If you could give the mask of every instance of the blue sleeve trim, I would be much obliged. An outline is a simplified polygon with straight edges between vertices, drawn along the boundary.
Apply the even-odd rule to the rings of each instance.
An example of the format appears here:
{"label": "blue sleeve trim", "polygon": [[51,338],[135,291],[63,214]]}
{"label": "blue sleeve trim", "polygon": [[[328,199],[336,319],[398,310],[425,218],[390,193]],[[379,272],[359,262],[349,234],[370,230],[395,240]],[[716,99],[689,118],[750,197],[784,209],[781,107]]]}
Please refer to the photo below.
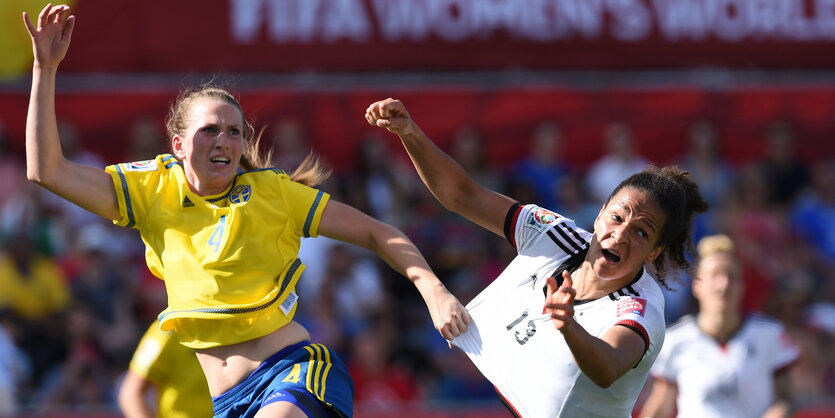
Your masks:
{"label": "blue sleeve trim", "polygon": [[323,195],[323,191],[319,190],[315,199],[308,213],[303,229],[303,237],[310,237],[310,229],[313,219]]}
{"label": "blue sleeve trim", "polygon": [[133,213],[132,208],[129,192],[126,179],[120,163],[116,167],[118,173],[122,184],[122,192],[124,196],[127,216],[129,221],[126,225],[126,227],[133,227],[135,224],[135,218]]}

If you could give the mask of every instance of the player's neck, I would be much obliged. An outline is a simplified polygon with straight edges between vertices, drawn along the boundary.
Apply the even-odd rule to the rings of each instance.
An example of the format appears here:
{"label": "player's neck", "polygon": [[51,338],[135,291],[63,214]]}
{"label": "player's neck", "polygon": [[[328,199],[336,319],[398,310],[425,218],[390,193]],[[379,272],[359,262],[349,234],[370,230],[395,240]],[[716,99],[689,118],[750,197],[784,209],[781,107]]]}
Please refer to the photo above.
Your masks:
{"label": "player's neck", "polygon": [[576,292],[575,300],[594,300],[605,296],[622,288],[631,281],[631,277],[629,281],[619,280],[605,280],[598,277],[590,263],[584,262],[572,275]]}
{"label": "player's neck", "polygon": [[739,328],[741,324],[741,317],[740,312],[729,310],[727,311],[700,311],[698,318],[698,326],[703,333],[710,336],[720,342],[723,343],[727,342]]}

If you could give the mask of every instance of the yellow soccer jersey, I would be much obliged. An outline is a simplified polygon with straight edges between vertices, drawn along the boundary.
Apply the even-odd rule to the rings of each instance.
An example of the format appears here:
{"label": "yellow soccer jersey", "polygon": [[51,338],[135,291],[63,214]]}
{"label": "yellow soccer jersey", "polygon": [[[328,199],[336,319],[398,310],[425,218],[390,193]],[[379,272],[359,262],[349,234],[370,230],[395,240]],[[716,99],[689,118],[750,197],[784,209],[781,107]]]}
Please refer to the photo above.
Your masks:
{"label": "yellow soccer jersey", "polygon": [[[297,297],[294,287],[304,267],[298,257],[300,238],[316,236],[321,215],[329,198],[328,194],[293,181],[280,169],[268,169],[239,173],[227,190],[216,196],[198,196],[189,189],[182,166],[172,155],[164,154],[153,160],[108,166],[117,193],[121,217],[115,224],[138,229],[146,246],[146,261],[152,273],[165,281],[169,306],[159,317],[163,330],[175,329],[180,342],[191,348],[204,348],[237,343],[267,335],[290,321],[295,313]],[[224,319],[220,327],[217,319]]]}
{"label": "yellow soccer jersey", "polygon": [[155,385],[157,398],[157,416],[163,418],[210,417],[213,413],[212,400],[203,371],[195,355],[194,351],[181,345],[171,331],[162,331],[155,321],[143,336],[130,363],[130,369],[137,374]]}

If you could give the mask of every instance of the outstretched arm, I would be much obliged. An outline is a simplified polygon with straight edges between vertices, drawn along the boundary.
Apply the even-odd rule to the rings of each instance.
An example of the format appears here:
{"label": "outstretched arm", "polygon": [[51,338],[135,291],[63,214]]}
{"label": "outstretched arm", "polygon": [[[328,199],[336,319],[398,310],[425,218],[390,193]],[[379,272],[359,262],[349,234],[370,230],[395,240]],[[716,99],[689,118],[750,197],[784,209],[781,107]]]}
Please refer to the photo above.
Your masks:
{"label": "outstretched arm", "polygon": [[154,415],[150,407],[145,400],[146,398],[146,392],[154,388],[152,383],[129,368],[119,389],[118,396],[118,403],[121,410],[126,418],[152,418]]}
{"label": "outstretched arm", "polygon": [[54,6],[48,4],[41,12],[37,21],[37,27],[32,24],[27,13],[23,13],[24,22],[32,40],[34,57],[32,87],[27,117],[26,140],[27,178],[32,181],[94,213],[109,219],[119,219],[118,203],[112,180],[104,170],[71,162],[63,156],[59,139],[55,110],[55,84],[58,65],[66,55],[75,22],[75,16],[68,15],[69,7],[64,5]]}
{"label": "outstretched arm", "polygon": [[446,208],[463,216],[498,235],[503,236],[504,221],[508,210],[516,202],[508,197],[485,188],[476,182],[449,156],[442,151],[428,138],[411,118],[404,105],[398,100],[389,98],[372,104],[366,111],[366,119],[372,125],[385,128],[399,136],[422,180],[434,195]]}
{"label": "outstretched arm", "polygon": [[374,251],[393,268],[410,279],[418,289],[428,308],[436,329],[447,339],[451,340],[464,332],[471,321],[469,314],[461,304],[445,287],[431,270],[423,257],[416,247],[402,232],[390,225],[380,222],[345,204],[330,200],[324,210],[318,228],[319,234],[328,237],[355,244]]}
{"label": "outstretched arm", "polygon": [[774,377],[775,401],[764,414],[762,418],[782,418],[789,417],[793,414],[792,395],[792,389],[790,379],[788,373],[788,369],[785,369],[775,372]]}
{"label": "outstretched arm", "polygon": [[570,274],[566,269],[563,273],[563,285],[558,288],[554,278],[547,278],[545,311],[550,314],[554,327],[560,331],[581,371],[600,387],[607,388],[636,365],[643,355],[645,347],[644,340],[632,330],[622,326],[615,326],[608,330],[601,338],[591,335],[573,319],[574,313],[573,303],[576,294]]}
{"label": "outstretched arm", "polygon": [[675,384],[659,378],[652,380],[650,393],[640,412],[639,417],[668,418],[672,416],[676,406],[677,388]]}

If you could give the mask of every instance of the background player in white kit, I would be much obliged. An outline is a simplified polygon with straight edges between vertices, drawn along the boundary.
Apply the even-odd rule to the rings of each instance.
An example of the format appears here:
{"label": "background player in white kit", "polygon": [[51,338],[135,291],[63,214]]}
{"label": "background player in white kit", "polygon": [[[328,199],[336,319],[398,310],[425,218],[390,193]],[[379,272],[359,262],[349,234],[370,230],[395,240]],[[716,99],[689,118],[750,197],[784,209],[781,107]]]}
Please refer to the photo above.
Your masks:
{"label": "background player in white kit", "polygon": [[728,236],[718,235],[703,238],[698,245],[700,259],[692,289],[699,306],[698,314],[685,316],[668,329],[665,345],[651,371],[654,378],[652,389],[640,415],[660,418],[671,417],[677,404],[679,418],[694,417],[790,417],[790,392],[786,368],[798,358],[798,349],[789,339],[782,325],[775,320],[761,315],[742,316],[741,305],[743,290],[741,266],[735,257],[733,243]]}
{"label": "background player in white kit", "polygon": [[704,212],[708,206],[687,174],[673,166],[661,169],[650,167],[622,182],[612,193],[596,219],[593,234],[576,227],[572,221],[535,205],[522,205],[508,197],[481,187],[453,160],[433,144],[411,118],[401,102],[389,99],[372,104],[365,115],[369,123],[399,135],[421,178],[442,204],[494,233],[505,236],[519,253],[500,276],[467,306],[473,320],[467,332],[451,342],[462,349],[493,384],[516,416],[628,417],[664,340],[664,297],[656,281],[645,271],[644,264],[653,264],[662,283],[668,267],[689,267],[685,256],[693,212]]}

